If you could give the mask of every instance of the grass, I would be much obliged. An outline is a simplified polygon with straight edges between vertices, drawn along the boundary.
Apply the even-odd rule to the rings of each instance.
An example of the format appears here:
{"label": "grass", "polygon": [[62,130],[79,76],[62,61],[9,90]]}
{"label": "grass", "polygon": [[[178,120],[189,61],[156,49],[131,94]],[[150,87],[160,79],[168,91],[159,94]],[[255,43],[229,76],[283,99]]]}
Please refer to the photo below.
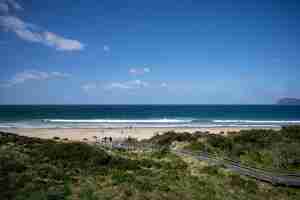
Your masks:
{"label": "grass", "polygon": [[[196,149],[198,143],[195,141],[202,141],[203,145],[220,151],[227,148],[230,143],[221,144],[215,141],[224,141],[223,137],[201,140],[199,135],[168,133],[161,138],[157,136],[151,139],[152,143],[156,142],[161,145],[166,145],[154,151],[141,152],[135,151],[113,150],[108,152],[96,146],[83,143],[75,143],[56,140],[46,140],[17,136],[12,134],[0,133],[0,193],[1,199],[16,199],[21,200],[26,199],[80,199],[93,200],[112,199],[116,200],[127,199],[152,199],[156,200],[165,199],[177,200],[184,199],[298,199],[300,195],[299,189],[295,188],[276,187],[247,178],[230,172],[222,166],[212,166],[189,157],[179,157],[170,152],[168,147],[175,141],[187,142],[188,146],[193,144]],[[295,135],[290,133],[289,137],[295,140]],[[137,143],[133,140],[128,142]]]}

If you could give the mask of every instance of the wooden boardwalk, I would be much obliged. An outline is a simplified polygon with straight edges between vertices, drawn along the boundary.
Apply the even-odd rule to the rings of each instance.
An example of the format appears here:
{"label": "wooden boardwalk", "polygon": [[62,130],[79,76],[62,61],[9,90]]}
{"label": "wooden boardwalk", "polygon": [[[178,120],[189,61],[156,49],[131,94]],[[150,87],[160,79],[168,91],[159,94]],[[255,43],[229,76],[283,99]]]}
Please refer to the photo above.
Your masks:
{"label": "wooden boardwalk", "polygon": [[273,184],[274,185],[283,185],[293,187],[300,187],[300,173],[290,172],[279,172],[256,168],[252,167],[242,164],[238,161],[235,161],[227,158],[223,159],[216,156],[212,154],[204,153],[205,152],[194,153],[186,151],[177,151],[173,150],[174,153],[181,156],[190,156],[194,158],[199,160],[203,160],[208,162],[211,164],[223,165],[224,166],[228,169],[239,174],[255,178],[255,179]]}
{"label": "wooden boardwalk", "polygon": [[[218,156],[214,154],[210,154],[206,152],[196,152],[198,153],[188,151],[178,150],[172,150],[170,151],[180,156],[189,156],[199,160],[207,161],[210,164],[218,165],[222,165],[228,169],[236,173],[254,178],[257,180],[270,183],[274,185],[282,185],[292,187],[300,187],[300,173],[297,173],[289,171],[277,171],[258,168],[246,165],[238,161],[227,158],[218,157]],[[139,149],[140,150],[154,150],[155,146],[148,147],[146,146],[140,147],[142,146],[131,147],[126,144],[119,143],[121,144],[112,144],[111,147],[114,148],[129,150]]]}

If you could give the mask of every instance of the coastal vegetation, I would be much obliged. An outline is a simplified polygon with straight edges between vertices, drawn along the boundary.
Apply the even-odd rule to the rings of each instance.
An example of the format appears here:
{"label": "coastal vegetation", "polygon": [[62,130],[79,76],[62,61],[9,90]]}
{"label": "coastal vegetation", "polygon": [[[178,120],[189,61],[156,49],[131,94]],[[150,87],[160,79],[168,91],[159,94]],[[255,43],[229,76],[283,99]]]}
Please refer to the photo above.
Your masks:
{"label": "coastal vegetation", "polygon": [[227,136],[212,135],[207,133],[182,133],[168,132],[164,134],[155,136],[149,140],[139,142],[131,138],[128,142],[135,145],[146,146],[151,144],[153,150],[141,150],[107,149],[98,145],[75,142],[64,140],[47,140],[25,137],[7,133],[0,133],[0,193],[1,199],[15,199],[19,200],[28,199],[84,199],[88,200],[105,199],[239,199],[300,199],[300,188],[276,186],[233,173],[221,165],[210,165],[206,162],[197,160],[191,157],[175,155],[170,149],[176,147],[196,152],[203,151],[239,159],[243,162],[263,167],[294,170],[299,169],[299,160],[300,127],[285,127],[281,131],[261,130],[242,131],[238,133],[232,133]]}
{"label": "coastal vegetation", "polygon": [[243,163],[257,167],[275,170],[300,170],[300,128],[295,126],[291,126],[289,127],[283,127],[280,131],[268,130],[248,130],[242,131],[238,134],[234,133],[229,133],[229,136],[225,137],[218,135],[206,135],[190,143],[186,148],[190,150],[197,151],[197,150],[210,152],[221,156],[225,156],[230,158],[239,160]]}
{"label": "coastal vegetation", "polygon": [[221,157],[237,160],[245,164],[256,167],[273,170],[289,170],[291,171],[296,170],[300,171],[300,126],[287,126],[278,131],[270,129],[264,129],[242,130],[239,132],[229,132],[227,136],[197,132],[192,134],[188,133],[182,133],[168,132],[162,135],[158,135],[151,138],[152,142],[158,145],[170,145],[176,142],[180,142],[184,144],[184,149],[195,152],[206,152]]}

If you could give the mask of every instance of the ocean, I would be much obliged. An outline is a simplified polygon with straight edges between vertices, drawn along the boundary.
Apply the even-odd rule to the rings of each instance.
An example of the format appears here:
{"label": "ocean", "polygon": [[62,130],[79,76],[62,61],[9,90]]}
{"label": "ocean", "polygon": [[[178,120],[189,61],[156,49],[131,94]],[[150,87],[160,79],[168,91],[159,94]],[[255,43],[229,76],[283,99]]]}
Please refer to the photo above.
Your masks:
{"label": "ocean", "polygon": [[300,106],[262,105],[0,105],[0,128],[101,128],[124,127],[197,127],[201,128],[220,127],[278,127],[290,124],[300,124]]}

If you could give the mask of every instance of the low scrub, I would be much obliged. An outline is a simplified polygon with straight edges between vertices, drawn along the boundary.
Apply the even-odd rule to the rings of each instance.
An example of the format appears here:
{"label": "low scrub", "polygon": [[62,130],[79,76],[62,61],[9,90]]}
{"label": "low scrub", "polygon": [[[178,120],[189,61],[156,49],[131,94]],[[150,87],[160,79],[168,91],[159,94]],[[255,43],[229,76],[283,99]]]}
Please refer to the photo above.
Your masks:
{"label": "low scrub", "polygon": [[[138,152],[111,150],[109,153],[94,145],[50,140],[44,140],[13,135],[13,134],[0,133],[0,198],[4,200],[16,199],[20,200],[37,199],[42,200],[53,199],[80,200],[78,199],[93,200],[110,199],[114,200],[133,199],[141,200],[148,199],[158,200],[167,199],[173,200],[188,199],[257,199],[297,199],[300,194],[300,190],[295,188],[275,187],[259,183],[254,180],[230,173],[221,166],[212,166],[192,164],[173,154],[168,147],[174,141],[187,141],[196,147],[201,144],[213,151],[227,151],[236,148],[233,142],[229,142],[220,137],[216,137],[206,140],[199,137],[209,137],[209,136],[185,134],[181,136],[177,134],[169,133],[161,140],[158,135],[151,140],[164,146],[153,151]],[[286,152],[288,156],[292,155],[296,156],[299,154],[290,154]],[[283,148],[279,145],[279,149]]]}

